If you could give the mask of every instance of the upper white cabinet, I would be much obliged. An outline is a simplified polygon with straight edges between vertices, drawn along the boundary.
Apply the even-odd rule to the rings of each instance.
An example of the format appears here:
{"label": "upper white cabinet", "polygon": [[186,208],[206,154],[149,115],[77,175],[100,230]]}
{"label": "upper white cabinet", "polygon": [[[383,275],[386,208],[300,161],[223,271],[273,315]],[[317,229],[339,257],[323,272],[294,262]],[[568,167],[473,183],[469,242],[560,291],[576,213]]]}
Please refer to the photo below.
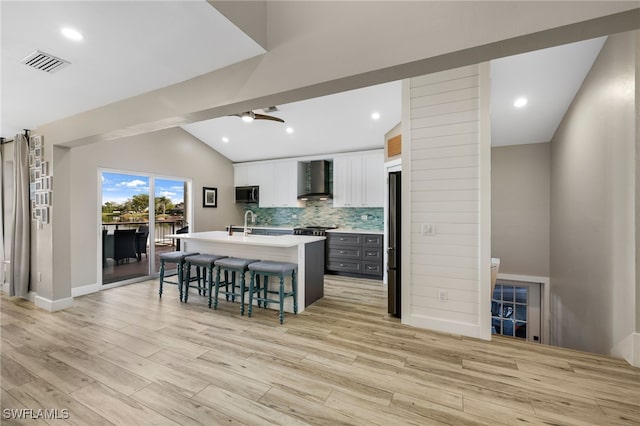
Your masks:
{"label": "upper white cabinet", "polygon": [[[383,207],[385,190],[384,152],[379,150],[347,154],[339,154],[333,157],[333,207]],[[282,207],[298,207],[298,165],[299,159],[288,159],[250,163],[243,163],[234,165],[234,178],[235,186],[259,186],[259,207],[263,208]]]}
{"label": "upper white cabinet", "polygon": [[333,167],[334,172],[333,183],[334,207],[384,207],[384,159],[383,152],[376,151],[335,157]]}
{"label": "upper white cabinet", "polygon": [[234,186],[254,186],[260,184],[260,164],[244,163],[240,164],[234,164]]}
{"label": "upper white cabinet", "polygon": [[298,173],[297,161],[293,160],[286,160],[263,163],[259,164],[260,170],[260,180],[259,207],[297,207],[297,185]]}

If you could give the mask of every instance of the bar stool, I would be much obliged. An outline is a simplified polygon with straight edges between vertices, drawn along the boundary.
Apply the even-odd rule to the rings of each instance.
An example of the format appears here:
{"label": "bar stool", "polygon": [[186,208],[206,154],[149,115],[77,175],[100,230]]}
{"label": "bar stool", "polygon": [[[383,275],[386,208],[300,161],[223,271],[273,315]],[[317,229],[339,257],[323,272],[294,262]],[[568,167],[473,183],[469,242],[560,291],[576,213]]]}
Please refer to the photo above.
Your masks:
{"label": "bar stool", "polygon": [[[184,259],[188,256],[200,254],[197,252],[176,251],[159,254],[160,264],[160,274],[159,278],[160,282],[159,291],[159,297],[162,297],[164,282],[177,285],[179,290],[179,295],[181,302],[183,296],[182,289],[183,281],[184,275],[183,277]],[[167,275],[165,276],[165,263],[173,263],[177,264],[177,270],[176,274]],[[164,279],[167,277],[173,276],[177,274],[177,281],[171,281]],[[200,279],[198,271],[198,280]]]}
{"label": "bar stool", "polygon": [[[209,293],[211,290],[214,265],[215,261],[226,257],[226,256],[211,254],[198,254],[185,257],[186,277],[186,284],[185,289],[183,292],[183,299],[186,304],[188,297],[188,291],[190,287],[197,287],[199,295],[207,296],[207,282],[208,284]],[[191,279],[191,266],[195,266],[199,277],[200,267],[203,271],[202,276],[204,282],[200,286],[200,282],[199,278],[196,286],[190,285]]]}
{"label": "bar stool", "polygon": [[[254,293],[258,293],[255,298],[259,306],[262,301],[265,308],[270,303],[279,303],[279,320],[282,325],[284,321],[284,301],[286,297],[292,297],[294,314],[297,314],[298,307],[297,300],[297,264],[293,263],[269,261],[261,261],[247,265],[251,274],[249,290],[248,315],[251,318],[252,310],[252,305],[254,297]],[[268,289],[268,276],[274,276],[279,278],[279,287],[278,291]],[[291,292],[285,292],[284,278],[291,274]],[[277,294],[279,299],[273,299],[268,297],[269,294]],[[261,289],[260,282],[260,275],[264,277]],[[263,296],[259,296],[262,289]]]}
{"label": "bar stool", "polygon": [[[248,259],[231,257],[215,260],[216,271],[215,292],[213,299],[213,308],[217,310],[219,297],[219,293],[226,295],[228,300],[229,295],[234,302],[236,297],[240,297],[240,313],[244,316],[244,296],[247,289],[245,285],[245,274],[248,270],[248,265],[260,261],[257,259]],[[236,273],[240,275],[239,289],[236,293]],[[212,307],[212,298],[211,291],[209,291],[209,307]],[[220,281],[220,276],[222,271],[224,271],[225,278],[223,282]],[[225,290],[220,290],[221,284],[225,284]],[[231,284],[231,290],[227,287]],[[231,276],[231,281],[229,278],[229,273]]]}

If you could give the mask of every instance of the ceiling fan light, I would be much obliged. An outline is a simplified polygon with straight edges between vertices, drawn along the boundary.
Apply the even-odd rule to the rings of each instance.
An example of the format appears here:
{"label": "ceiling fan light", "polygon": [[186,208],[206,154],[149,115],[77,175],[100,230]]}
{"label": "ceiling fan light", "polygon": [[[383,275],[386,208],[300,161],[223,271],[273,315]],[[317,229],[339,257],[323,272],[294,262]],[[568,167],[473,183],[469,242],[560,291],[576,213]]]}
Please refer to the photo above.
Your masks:
{"label": "ceiling fan light", "polygon": [[248,111],[248,112],[241,113],[240,116],[243,121],[247,123],[251,122],[255,119],[255,115],[252,111]]}

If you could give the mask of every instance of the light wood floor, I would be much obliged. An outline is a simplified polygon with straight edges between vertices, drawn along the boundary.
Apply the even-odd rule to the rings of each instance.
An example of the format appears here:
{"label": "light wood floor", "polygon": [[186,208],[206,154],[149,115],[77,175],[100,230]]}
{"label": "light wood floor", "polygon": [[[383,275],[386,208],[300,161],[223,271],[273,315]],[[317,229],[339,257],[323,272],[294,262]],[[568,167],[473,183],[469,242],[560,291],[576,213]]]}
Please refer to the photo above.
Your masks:
{"label": "light wood floor", "polygon": [[[219,312],[207,309],[205,299],[192,292],[188,304],[178,302],[176,288],[170,285],[162,300],[157,297],[157,280],[111,289],[75,299],[73,308],[52,314],[36,309],[30,302],[1,296],[1,408],[6,409],[68,409],[68,420],[47,420],[48,424],[102,425],[215,425],[219,424],[430,425],[566,424],[615,425],[640,424],[640,370],[620,360],[502,338],[487,342],[410,328],[387,316],[385,291],[379,282],[327,277],[325,297],[299,316],[287,315],[284,326],[278,324],[276,311],[257,310],[254,318],[240,317],[237,304],[222,302]],[[47,424],[42,420],[22,422],[1,418],[1,424]]]}

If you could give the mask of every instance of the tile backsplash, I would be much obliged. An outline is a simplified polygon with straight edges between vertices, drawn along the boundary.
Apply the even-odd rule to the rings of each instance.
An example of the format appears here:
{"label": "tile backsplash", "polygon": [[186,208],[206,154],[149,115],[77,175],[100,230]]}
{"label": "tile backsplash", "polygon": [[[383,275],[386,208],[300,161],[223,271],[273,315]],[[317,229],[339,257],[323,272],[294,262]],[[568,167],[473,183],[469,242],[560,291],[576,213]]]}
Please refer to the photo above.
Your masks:
{"label": "tile backsplash", "polygon": [[[384,231],[384,208],[334,208],[331,200],[328,201],[306,201],[306,207],[286,208],[259,208],[252,205],[245,206],[244,210],[251,210],[257,215],[256,226],[289,226],[293,227],[306,226],[335,226],[339,228]],[[366,215],[366,220],[362,219]]]}

